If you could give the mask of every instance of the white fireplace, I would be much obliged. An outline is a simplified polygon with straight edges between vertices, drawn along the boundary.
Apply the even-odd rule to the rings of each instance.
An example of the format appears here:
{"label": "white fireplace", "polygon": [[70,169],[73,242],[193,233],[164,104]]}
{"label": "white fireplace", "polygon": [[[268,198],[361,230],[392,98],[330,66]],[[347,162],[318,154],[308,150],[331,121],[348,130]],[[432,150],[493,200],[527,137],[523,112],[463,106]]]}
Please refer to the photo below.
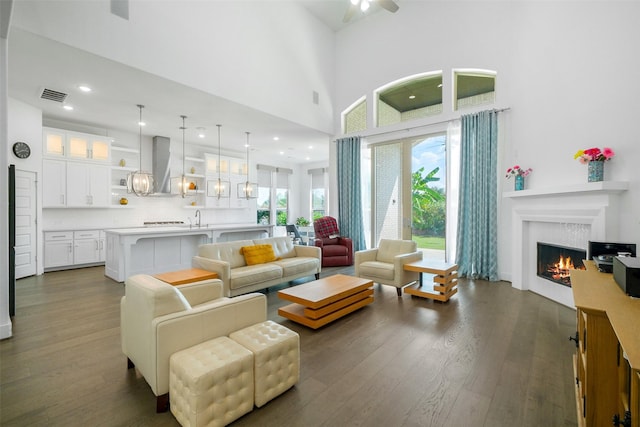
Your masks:
{"label": "white fireplace", "polygon": [[619,201],[619,194],[628,188],[628,182],[609,182],[605,181],[547,189],[535,189],[503,193],[503,197],[511,199],[512,209],[512,232],[510,237],[512,262],[512,286],[518,289],[531,291],[572,308],[574,307],[571,288],[554,283],[537,276],[536,269],[537,242],[541,242],[587,250],[588,241],[618,241]]}

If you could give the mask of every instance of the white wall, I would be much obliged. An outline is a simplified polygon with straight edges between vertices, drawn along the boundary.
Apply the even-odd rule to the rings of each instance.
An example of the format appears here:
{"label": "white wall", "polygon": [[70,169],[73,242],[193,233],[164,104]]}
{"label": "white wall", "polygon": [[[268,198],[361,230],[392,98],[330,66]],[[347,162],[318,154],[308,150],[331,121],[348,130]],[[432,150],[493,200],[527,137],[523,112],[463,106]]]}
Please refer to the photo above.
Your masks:
{"label": "white wall", "polygon": [[[111,14],[108,0],[88,1],[30,1],[17,3],[12,24],[40,35],[224,98],[321,131],[330,132],[332,127],[333,60],[334,46],[333,33],[298,3],[286,1],[176,1],[130,0],[129,21]],[[319,105],[313,104],[313,91],[319,94]]]}
{"label": "white wall", "polygon": [[[606,165],[605,179],[630,181],[630,189],[621,198],[620,234],[626,240],[640,244],[640,189],[634,162],[640,159],[640,145],[637,140],[637,103],[640,96],[640,82],[634,77],[640,67],[640,56],[632,54],[629,49],[640,37],[636,16],[640,16],[640,3],[619,1],[566,2],[417,2],[403,2],[396,14],[378,13],[337,33],[336,54],[336,73],[335,134],[339,134],[340,112],[364,94],[368,95],[370,124],[373,117],[372,91],[383,84],[405,76],[432,70],[443,70],[444,94],[451,94],[451,70],[458,67],[497,70],[497,107],[511,107],[504,115],[502,158],[498,173],[504,191],[511,191],[513,183],[502,178],[506,168],[515,164],[533,168],[534,172],[528,179],[527,188],[545,188],[561,184],[582,183],[586,181],[587,167],[572,159],[577,149],[610,146],[619,154]],[[500,208],[500,270],[503,278],[509,275],[510,216],[510,203],[504,200]],[[389,128],[393,129],[457,117],[447,96],[442,115]],[[381,131],[369,130],[365,135]]]}

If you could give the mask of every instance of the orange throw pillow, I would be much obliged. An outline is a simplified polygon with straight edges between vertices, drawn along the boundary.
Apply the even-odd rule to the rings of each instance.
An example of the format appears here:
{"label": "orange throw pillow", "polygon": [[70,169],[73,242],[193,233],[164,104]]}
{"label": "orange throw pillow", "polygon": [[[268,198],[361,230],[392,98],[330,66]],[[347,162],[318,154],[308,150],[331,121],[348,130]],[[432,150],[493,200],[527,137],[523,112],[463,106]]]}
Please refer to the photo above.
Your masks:
{"label": "orange throw pillow", "polygon": [[247,246],[241,247],[240,253],[244,255],[245,261],[247,265],[253,265],[270,262],[279,259],[275,255],[272,245],[268,244],[259,245]]}

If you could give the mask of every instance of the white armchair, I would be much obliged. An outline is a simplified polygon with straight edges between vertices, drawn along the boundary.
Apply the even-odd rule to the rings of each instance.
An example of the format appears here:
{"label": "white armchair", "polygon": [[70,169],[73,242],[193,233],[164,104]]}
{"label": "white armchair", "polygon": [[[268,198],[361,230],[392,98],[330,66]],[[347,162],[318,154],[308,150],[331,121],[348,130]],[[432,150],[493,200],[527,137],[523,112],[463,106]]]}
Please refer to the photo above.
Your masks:
{"label": "white armchair", "polygon": [[125,280],[125,295],[121,301],[121,338],[122,350],[127,357],[128,368],[136,367],[143,376],[157,397],[157,412],[167,411],[169,399],[169,360],[172,353],[221,336],[226,336],[233,332],[266,320],[266,298],[263,294],[253,293],[231,298],[222,297],[222,281],[215,279],[177,286],[173,286],[147,275],[134,275]]}
{"label": "white armchair", "polygon": [[402,287],[419,280],[419,273],[404,270],[402,265],[412,262],[417,261],[422,259],[422,252],[417,250],[417,243],[411,240],[401,240],[381,239],[377,248],[359,251],[355,252],[355,275],[378,283],[397,287],[397,295],[401,297]]}

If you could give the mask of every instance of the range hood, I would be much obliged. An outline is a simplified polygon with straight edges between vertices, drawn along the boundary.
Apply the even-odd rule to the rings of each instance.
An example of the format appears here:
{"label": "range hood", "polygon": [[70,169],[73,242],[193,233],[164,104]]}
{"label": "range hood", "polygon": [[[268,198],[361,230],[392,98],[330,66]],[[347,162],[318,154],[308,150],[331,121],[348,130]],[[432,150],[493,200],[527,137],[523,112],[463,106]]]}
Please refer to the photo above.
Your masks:
{"label": "range hood", "polygon": [[161,136],[153,136],[152,161],[152,171],[155,183],[153,196],[171,196],[170,169],[170,138]]}

